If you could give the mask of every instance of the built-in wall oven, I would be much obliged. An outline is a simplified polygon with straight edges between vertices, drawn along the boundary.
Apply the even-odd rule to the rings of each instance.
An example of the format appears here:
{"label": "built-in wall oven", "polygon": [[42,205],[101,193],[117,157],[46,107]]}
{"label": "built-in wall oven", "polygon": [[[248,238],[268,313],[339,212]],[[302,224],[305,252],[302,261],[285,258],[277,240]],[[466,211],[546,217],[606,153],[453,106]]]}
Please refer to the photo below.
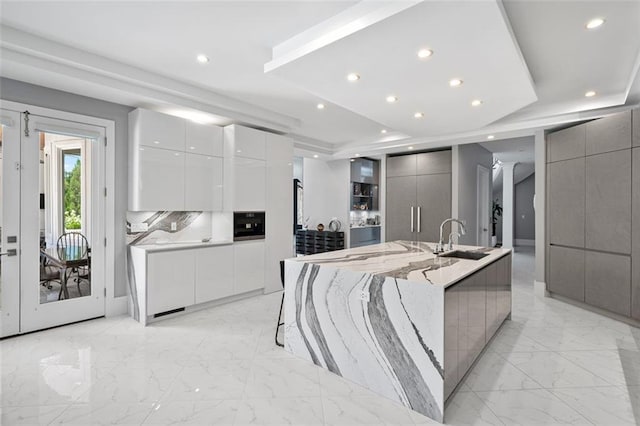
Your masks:
{"label": "built-in wall oven", "polygon": [[234,241],[250,240],[261,239],[265,239],[265,212],[234,212]]}

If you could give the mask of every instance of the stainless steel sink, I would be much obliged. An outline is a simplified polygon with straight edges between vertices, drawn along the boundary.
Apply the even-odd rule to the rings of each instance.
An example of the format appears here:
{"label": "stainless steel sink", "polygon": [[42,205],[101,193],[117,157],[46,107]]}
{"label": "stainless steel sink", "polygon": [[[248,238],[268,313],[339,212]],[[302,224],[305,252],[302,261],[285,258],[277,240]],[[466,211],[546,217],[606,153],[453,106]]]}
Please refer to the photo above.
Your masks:
{"label": "stainless steel sink", "polygon": [[469,251],[455,250],[453,251],[444,253],[439,255],[439,257],[449,257],[462,259],[473,260],[478,260],[483,258],[489,254],[487,253],[475,251]]}

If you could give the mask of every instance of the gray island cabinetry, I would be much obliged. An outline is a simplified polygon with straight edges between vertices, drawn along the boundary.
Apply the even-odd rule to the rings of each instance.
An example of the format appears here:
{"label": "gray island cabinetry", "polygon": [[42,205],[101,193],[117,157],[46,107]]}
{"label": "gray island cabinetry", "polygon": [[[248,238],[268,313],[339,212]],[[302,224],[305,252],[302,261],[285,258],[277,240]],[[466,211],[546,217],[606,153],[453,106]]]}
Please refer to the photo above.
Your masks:
{"label": "gray island cabinetry", "polygon": [[436,243],[396,241],[292,259],[285,261],[285,350],[440,422],[444,419],[445,403],[504,320],[511,315],[511,251],[506,249],[459,246],[458,250],[437,256],[432,252]]}

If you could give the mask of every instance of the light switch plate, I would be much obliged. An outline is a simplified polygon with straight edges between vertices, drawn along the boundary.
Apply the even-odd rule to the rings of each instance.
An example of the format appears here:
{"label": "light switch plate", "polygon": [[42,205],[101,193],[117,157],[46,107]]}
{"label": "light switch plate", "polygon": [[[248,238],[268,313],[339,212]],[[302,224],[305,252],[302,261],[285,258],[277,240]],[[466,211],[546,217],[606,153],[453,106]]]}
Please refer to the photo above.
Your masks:
{"label": "light switch plate", "polygon": [[171,231],[176,231],[177,229],[177,223],[175,222],[171,222]]}
{"label": "light switch plate", "polygon": [[148,231],[148,224],[143,222],[141,223],[131,223],[130,231],[135,233],[136,232],[144,232]]}

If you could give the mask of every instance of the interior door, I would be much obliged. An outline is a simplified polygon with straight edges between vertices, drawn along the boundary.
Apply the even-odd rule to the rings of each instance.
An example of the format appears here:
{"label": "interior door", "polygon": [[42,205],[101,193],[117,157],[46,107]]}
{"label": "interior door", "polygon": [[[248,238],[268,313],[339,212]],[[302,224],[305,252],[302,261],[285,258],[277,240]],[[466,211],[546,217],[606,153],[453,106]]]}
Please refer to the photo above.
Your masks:
{"label": "interior door", "polygon": [[[103,189],[105,184],[104,149],[104,128],[24,113],[2,111],[2,116],[10,118],[13,126],[3,126],[3,154],[2,245],[3,253],[15,248],[16,256],[2,255],[2,336],[33,331],[104,315],[105,264],[104,227],[105,198]],[[74,265],[56,263],[54,254],[59,252],[59,236],[71,232],[80,233],[87,241],[87,249]],[[76,244],[69,250],[74,253]]]}
{"label": "interior door", "polygon": [[477,172],[477,245],[485,247],[490,247],[489,226],[490,228],[489,218],[491,194],[490,193],[490,174],[489,169],[478,165]]}
{"label": "interior door", "polygon": [[0,110],[0,242],[0,337],[17,334],[19,330],[19,311],[20,289],[19,285],[20,269],[20,253],[18,241],[20,219],[19,221],[20,171],[20,113],[11,111]]}
{"label": "interior door", "polygon": [[416,176],[402,176],[398,177],[387,177],[386,217],[386,241],[405,240],[412,241],[416,240],[416,221],[417,215],[416,192]]}

